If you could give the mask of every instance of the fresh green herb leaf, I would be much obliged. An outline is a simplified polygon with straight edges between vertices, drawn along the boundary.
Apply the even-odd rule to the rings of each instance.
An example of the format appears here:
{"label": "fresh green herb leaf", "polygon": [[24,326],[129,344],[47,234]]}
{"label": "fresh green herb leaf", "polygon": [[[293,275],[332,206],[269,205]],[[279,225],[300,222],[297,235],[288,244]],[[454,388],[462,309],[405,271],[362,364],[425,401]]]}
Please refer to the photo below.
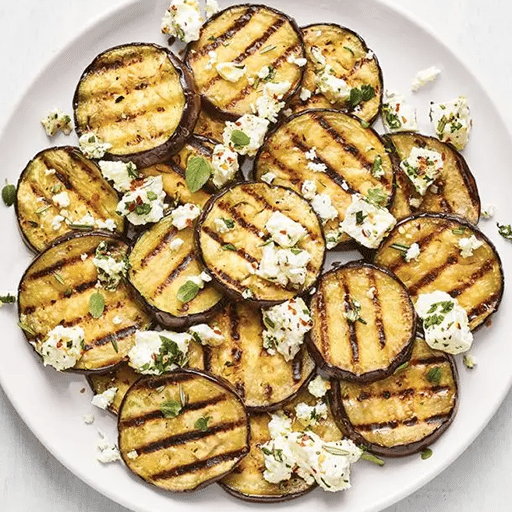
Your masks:
{"label": "fresh green herb leaf", "polygon": [[404,244],[398,243],[394,243],[390,245],[390,248],[399,251],[404,257],[410,247]]}
{"label": "fresh green herb leaf", "polygon": [[508,240],[512,241],[512,227],[509,223],[509,225],[501,225],[497,223],[498,230],[500,235],[504,238]]}
{"label": "fresh green herb leaf", "polygon": [[298,255],[302,253],[302,250],[297,248],[291,248],[291,251],[294,255]]}
{"label": "fresh green herb leaf", "polygon": [[177,417],[181,411],[183,407],[180,403],[174,400],[169,400],[162,403],[160,409],[164,417],[173,419]]}
{"label": "fresh green herb leaf", "polygon": [[8,294],[4,296],[0,296],[0,302],[3,304],[9,304],[14,303],[16,302],[16,298],[15,296],[8,293]]}
{"label": "fresh green herb leaf", "polygon": [[194,427],[197,428],[203,432],[206,432],[208,429],[208,421],[212,418],[208,416],[198,418],[194,424]]}
{"label": "fresh green herb leaf", "polygon": [[37,215],[40,215],[50,208],[50,206],[48,205],[44,206],[43,206],[37,209],[36,209],[34,213]]}
{"label": "fresh green herb leaf", "polygon": [[189,398],[188,394],[185,392],[182,385],[179,385],[179,390],[180,402],[183,408],[188,404]]}
{"label": "fresh green herb leaf", "polygon": [[132,162],[128,162],[126,166],[126,170],[128,174],[129,177],[133,179],[137,179],[139,176],[136,165]]}
{"label": "fresh green herb leaf", "polygon": [[377,178],[381,177],[385,174],[382,163],[382,157],[379,155],[377,155],[374,160],[372,171],[372,175]]}
{"label": "fresh green herb leaf", "polygon": [[2,197],[4,204],[8,207],[12,206],[14,203],[16,199],[16,189],[15,185],[7,183],[3,188],[2,191]]}
{"label": "fresh green herb leaf", "polygon": [[158,197],[156,193],[150,190],[150,191],[147,192],[147,198],[151,201],[153,201],[157,199]]}
{"label": "fresh green herb leaf", "polygon": [[264,54],[273,50],[277,48],[276,47],[275,45],[268,45],[260,51],[260,54]]}
{"label": "fresh green herb leaf", "polygon": [[448,122],[448,118],[447,117],[443,115],[439,121],[437,127],[437,133],[440,137],[442,135]]}
{"label": "fresh green herb leaf", "polygon": [[189,280],[188,280],[178,289],[177,296],[178,300],[183,303],[187,303],[188,302],[195,298],[200,289],[200,287],[195,283]]}
{"label": "fresh green herb leaf", "polygon": [[409,361],[408,361],[404,363],[397,368],[394,373],[397,373],[402,371],[406,369],[409,365]]}
{"label": "fresh green herb leaf", "polygon": [[155,361],[155,368],[162,373],[168,370],[171,365],[175,364],[181,367],[187,363],[187,356],[181,351],[176,342],[164,336],[159,336],[162,344],[159,354],[157,354]]}
{"label": "fresh green herb leaf", "polygon": [[335,446],[333,446],[323,445],[322,448],[327,452],[333,455],[343,456],[347,456],[350,455],[350,452],[339,447]]}
{"label": "fresh green herb leaf", "polygon": [[236,149],[240,149],[250,144],[250,137],[242,131],[240,130],[234,130],[231,135],[231,141]]}
{"label": "fresh green herb leaf", "polygon": [[224,223],[228,229],[233,229],[235,226],[235,221],[231,219],[225,218],[221,218]]}
{"label": "fresh green herb leaf", "polygon": [[362,225],[364,221],[367,217],[368,215],[363,214],[363,211],[357,211],[356,214],[356,225]]}
{"label": "fresh green herb leaf", "polygon": [[388,103],[382,105],[382,112],[386,125],[392,130],[396,130],[401,129],[402,123],[397,113],[391,109]]}
{"label": "fresh green herb leaf", "polygon": [[88,231],[93,229],[93,227],[92,225],[82,224],[73,223],[69,224],[69,226],[71,229],[77,230]]}
{"label": "fresh green herb leaf", "polygon": [[150,213],[152,208],[151,204],[147,203],[142,203],[144,204],[138,204],[133,210],[136,215],[146,215]]}
{"label": "fresh green herb leaf", "polygon": [[28,334],[32,336],[36,336],[36,333],[32,328],[20,321],[19,320],[18,325],[19,327]]}
{"label": "fresh green herb leaf", "polygon": [[376,187],[372,189],[369,189],[367,194],[368,200],[376,205],[380,206],[384,205],[387,201],[387,196],[383,190],[379,187]]}
{"label": "fresh green herb leaf", "polygon": [[453,229],[452,232],[453,234],[460,235],[464,234],[464,233],[466,229],[465,227],[461,227],[459,228]]}
{"label": "fresh green herb leaf", "polygon": [[424,460],[425,460],[431,457],[433,453],[431,449],[427,448],[421,452],[421,459]]}
{"label": "fresh green herb leaf", "polygon": [[119,351],[118,345],[116,340],[113,337],[111,340],[112,347],[113,347],[115,352],[118,353]]}
{"label": "fresh green herb leaf", "polygon": [[349,107],[354,108],[364,101],[370,101],[375,95],[375,90],[371,85],[365,84],[358,88],[352,88],[349,95],[348,102]]}
{"label": "fresh green herb leaf", "polygon": [[343,46],[343,48],[350,52],[352,55],[353,56],[355,55],[354,51],[350,48],[346,46]]}
{"label": "fresh green herb leaf", "polygon": [[435,367],[430,369],[426,376],[427,380],[433,384],[438,385],[441,379],[442,375],[442,371],[440,367]]}
{"label": "fresh green herb leaf", "polygon": [[65,284],[65,282],[61,274],[60,274],[56,272],[53,275],[54,279],[60,284],[64,286]]}
{"label": "fresh green herb leaf", "polygon": [[264,322],[268,327],[272,329],[275,328],[275,324],[271,319],[266,316],[264,316]]}
{"label": "fresh green herb leaf", "polygon": [[89,302],[89,311],[92,317],[96,319],[100,318],[104,312],[105,306],[105,301],[103,295],[98,291],[91,295]]}
{"label": "fresh green herb leaf", "polygon": [[363,452],[361,456],[361,458],[367,461],[375,464],[379,466],[383,466],[385,465],[385,461],[372,454],[367,452]]}
{"label": "fresh green herb leaf", "polygon": [[222,250],[225,251],[227,250],[232,251],[236,251],[236,247],[232,244],[228,243],[230,244],[225,244],[222,246]]}
{"label": "fresh green herb leaf", "polygon": [[190,191],[193,193],[198,191],[206,184],[213,172],[212,166],[207,159],[201,156],[193,156],[188,159],[186,171],[186,182]]}
{"label": "fresh green herb leaf", "polygon": [[371,125],[370,124],[368,121],[362,120],[360,122],[361,127],[366,129],[367,128]]}

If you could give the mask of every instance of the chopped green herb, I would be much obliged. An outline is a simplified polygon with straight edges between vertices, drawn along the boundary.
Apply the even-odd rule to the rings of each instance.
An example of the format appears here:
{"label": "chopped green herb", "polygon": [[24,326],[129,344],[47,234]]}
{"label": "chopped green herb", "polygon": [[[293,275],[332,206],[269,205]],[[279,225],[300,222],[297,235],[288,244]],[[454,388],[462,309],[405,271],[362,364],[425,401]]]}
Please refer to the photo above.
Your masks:
{"label": "chopped green herb", "polygon": [[294,255],[298,255],[302,253],[302,250],[297,248],[291,248],[291,251]]}
{"label": "chopped green herb", "polygon": [[266,316],[264,316],[264,322],[268,327],[272,329],[275,328],[275,324],[271,319]]}
{"label": "chopped green herb", "polygon": [[404,363],[397,368],[394,373],[397,373],[402,371],[406,369],[409,365],[409,361],[408,361]]}
{"label": "chopped green herb", "polygon": [[452,232],[453,234],[460,235],[464,234],[464,233],[466,229],[465,227],[461,227],[459,228],[453,229]]}
{"label": "chopped green herb", "polygon": [[410,247],[410,246],[404,244],[398,243],[394,243],[390,245],[390,249],[391,248],[398,251],[402,253],[403,257],[406,254]]}
{"label": "chopped green herb", "polygon": [[366,129],[367,128],[371,125],[370,124],[368,121],[362,120],[360,122],[361,127]]}
{"label": "chopped green herb", "polygon": [[392,130],[396,130],[401,129],[402,123],[397,113],[392,110],[388,103],[382,105],[382,112],[386,125]]}
{"label": "chopped green herb", "polygon": [[168,371],[171,366],[175,364],[181,367],[187,363],[187,356],[181,351],[176,342],[164,336],[159,336],[162,343],[159,354],[156,355],[154,364],[156,369],[161,373]]}
{"label": "chopped green herb", "polygon": [[193,156],[188,159],[186,171],[186,182],[190,191],[193,193],[198,191],[206,184],[213,172],[212,166],[207,159],[201,156]]}
{"label": "chopped green herb", "polygon": [[96,319],[100,318],[104,311],[105,305],[105,301],[103,295],[98,291],[91,295],[89,302],[89,311],[92,317]]}
{"label": "chopped green herb", "polygon": [[147,192],[147,198],[151,201],[153,201],[157,199],[158,197],[156,193],[150,190],[150,191]]}
{"label": "chopped green herb", "polygon": [[367,461],[375,464],[379,466],[383,466],[385,465],[385,461],[372,454],[367,452],[363,452],[361,456],[361,458]]}
{"label": "chopped green herb", "polygon": [[353,56],[355,55],[354,51],[350,48],[346,46],[343,46],[343,48],[350,52],[352,55]]}
{"label": "chopped green herb", "polygon": [[264,79],[264,81],[268,82],[274,79],[276,73],[276,69],[272,66],[268,66],[269,70],[268,74],[267,75]]}
{"label": "chopped green herb", "polygon": [[6,183],[2,190],[2,197],[4,204],[8,207],[12,206],[14,203],[16,199],[16,189],[15,185]]}
{"label": "chopped green herb", "polygon": [[275,45],[268,45],[260,51],[260,54],[264,54],[273,50],[277,48],[276,47]]}
{"label": "chopped green herb", "polygon": [[198,418],[194,424],[194,427],[197,428],[203,432],[206,432],[208,429],[208,421],[212,418],[208,416]]}
{"label": "chopped green herb", "polygon": [[437,127],[437,133],[438,135],[442,135],[448,122],[448,118],[447,117],[443,115],[439,121]]}
{"label": "chopped green herb", "polygon": [[93,228],[93,226],[92,225],[82,224],[72,223],[68,225],[71,229],[87,231],[88,230],[92,230]]}
{"label": "chopped green herb", "polygon": [[240,130],[234,130],[231,135],[231,141],[236,149],[240,149],[250,144],[250,137],[242,131]]}
{"label": "chopped green herb", "polygon": [[509,225],[501,225],[497,223],[498,230],[500,235],[504,238],[508,240],[512,241],[512,227],[509,223]]}
{"label": "chopped green herb", "polygon": [[380,206],[384,205],[387,201],[387,196],[384,191],[379,187],[375,187],[377,188],[369,189],[367,194],[368,200],[376,205]]}
{"label": "chopped green herb", "polygon": [[119,351],[118,345],[116,340],[113,338],[112,337],[111,342],[112,346],[115,352],[118,353]]}
{"label": "chopped green herb", "polygon": [[378,178],[382,177],[385,173],[382,163],[382,157],[378,154],[375,158],[373,165],[372,171],[372,175],[377,178]]}
{"label": "chopped green herb", "polygon": [[431,449],[427,448],[421,452],[421,459],[424,460],[425,460],[431,457],[433,453]]}
{"label": "chopped green herb", "polygon": [[225,251],[227,250],[232,251],[236,251],[236,247],[232,244],[228,243],[230,244],[225,244],[222,246],[222,250]]}
{"label": "chopped green herb", "polygon": [[15,296],[8,293],[8,294],[4,296],[0,296],[0,302],[3,304],[7,304],[14,303],[16,302],[16,298]]}
{"label": "chopped green herb", "polygon": [[439,384],[440,380],[442,376],[442,371],[440,367],[434,367],[429,370],[426,377],[428,381],[436,385]]}
{"label": "chopped green herb", "polygon": [[235,227],[235,223],[234,220],[226,218],[221,218],[221,219],[224,223],[228,229],[232,229]]}
{"label": "chopped green herb", "polygon": [[189,398],[188,394],[184,391],[183,387],[180,383],[179,388],[179,390],[180,402],[182,406],[183,407],[184,407],[188,404]]}
{"label": "chopped green herb", "polygon": [[361,211],[357,211],[355,217],[356,215],[356,225],[362,225],[364,221],[367,217],[368,215],[363,214],[363,212]]}
{"label": "chopped green herb", "polygon": [[36,209],[34,213],[37,215],[40,215],[50,208],[50,206],[48,205],[44,206],[43,206],[37,209]]}
{"label": "chopped green herb", "polygon": [[180,403],[174,400],[169,400],[162,403],[160,409],[164,417],[173,419],[177,417],[181,411],[183,407]]}
{"label": "chopped green herb", "polygon": [[322,448],[327,452],[333,455],[346,456],[350,455],[350,452],[341,448],[336,446],[332,446],[324,445]]}
{"label": "chopped green herb", "polygon": [[152,208],[152,206],[148,203],[144,203],[136,206],[134,210],[133,210],[136,215],[146,215],[150,213]]}
{"label": "chopped green herb", "polygon": [[198,285],[192,281],[188,280],[178,289],[177,296],[178,300],[183,303],[186,303],[190,301],[195,298],[200,289]]}
{"label": "chopped green herb", "polygon": [[63,285],[65,285],[65,282],[61,274],[60,274],[56,272],[56,273],[53,274],[54,279],[60,284]]}
{"label": "chopped green herb", "polygon": [[375,95],[375,91],[372,86],[367,84],[363,84],[360,88],[353,88],[350,90],[350,94],[348,99],[348,103],[349,107],[354,108],[364,101],[368,101],[372,99]]}
{"label": "chopped green herb", "polygon": [[32,336],[36,336],[36,333],[32,328],[25,324],[20,321],[19,320],[18,325],[19,327],[28,334]]}

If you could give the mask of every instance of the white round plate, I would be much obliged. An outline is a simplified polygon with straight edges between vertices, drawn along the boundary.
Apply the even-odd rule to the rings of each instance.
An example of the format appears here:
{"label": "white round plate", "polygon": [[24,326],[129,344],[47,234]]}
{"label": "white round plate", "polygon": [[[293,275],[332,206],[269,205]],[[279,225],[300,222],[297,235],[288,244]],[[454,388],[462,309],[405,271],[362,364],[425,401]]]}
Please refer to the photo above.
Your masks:
{"label": "white round plate", "polygon": [[[453,53],[419,24],[377,0],[354,1],[350,0],[273,0],[268,3],[296,18],[300,26],[316,22],[335,22],[353,29],[362,36],[377,55],[382,67],[386,87],[406,94],[418,110],[421,132],[432,134],[427,117],[429,101],[448,101],[463,93],[468,97],[475,126],[465,156],[476,178],[483,201],[495,203],[498,212],[510,212],[509,193],[512,188],[512,173],[507,171],[512,158],[512,144],[496,107],[475,78]],[[26,343],[17,325],[15,312],[4,306],[0,311],[0,324],[3,334],[0,364],[0,383],[19,414],[48,450],[71,471],[88,484],[113,500],[135,511],[168,512],[197,512],[219,506],[228,511],[259,507],[233,499],[215,485],[193,494],[177,495],[163,493],[140,481],[120,464],[101,465],[95,458],[98,429],[111,441],[116,441],[115,419],[89,405],[91,394],[83,377],[58,373],[49,368],[44,369]],[[297,512],[332,510],[336,508],[359,512],[378,511],[400,500],[436,476],[462,453],[482,430],[501,403],[512,382],[512,352],[504,346],[512,329],[512,316],[504,314],[511,309],[512,299],[506,293],[500,311],[492,319],[491,325],[476,332],[473,352],[479,360],[478,371],[470,372],[459,363],[460,385],[460,408],[454,423],[433,447],[433,456],[424,462],[418,455],[399,460],[389,460],[382,468],[363,461],[353,467],[352,488],[347,492],[332,494],[317,490],[301,499],[274,505],[273,509],[293,508]],[[95,55],[114,45],[136,41],[167,43],[159,31],[160,20],[168,1],[137,0],[132,2],[102,18],[63,49],[33,82],[7,122],[0,139],[0,167],[3,177],[14,183],[28,160],[40,150],[50,145],[38,120],[56,105],[70,112],[73,92],[82,71]],[[0,263],[3,284],[15,284],[12,276],[20,277],[32,257],[21,241],[12,209],[0,208],[3,239]],[[512,278],[510,249],[497,233],[495,222],[483,220],[480,225],[495,243],[501,254],[507,280]],[[409,90],[412,78],[416,72],[433,64],[443,71],[436,81],[412,96]],[[76,137],[59,135],[51,144],[76,144]],[[93,427],[83,424],[82,415],[94,413],[97,419]]]}

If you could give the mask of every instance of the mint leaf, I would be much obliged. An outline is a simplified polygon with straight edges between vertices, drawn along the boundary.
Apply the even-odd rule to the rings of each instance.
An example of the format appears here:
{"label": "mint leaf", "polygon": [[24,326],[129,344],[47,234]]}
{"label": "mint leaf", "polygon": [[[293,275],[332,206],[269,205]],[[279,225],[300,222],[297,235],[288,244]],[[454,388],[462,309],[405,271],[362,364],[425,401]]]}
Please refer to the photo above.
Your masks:
{"label": "mint leaf", "polygon": [[195,283],[191,281],[187,281],[178,289],[177,296],[178,300],[183,303],[186,303],[190,301],[195,298],[200,289],[200,287]]}
{"label": "mint leaf", "polygon": [[250,137],[240,130],[234,130],[231,135],[231,141],[233,144],[235,148],[239,149],[249,145],[250,141]]}
{"label": "mint leaf", "polygon": [[16,189],[15,185],[11,184],[7,184],[3,187],[2,192],[2,198],[6,206],[9,207],[13,205],[16,199]]}
{"label": "mint leaf", "polygon": [[179,414],[183,408],[182,404],[174,400],[169,400],[161,404],[160,409],[165,418],[176,418]]}
{"label": "mint leaf", "polygon": [[92,294],[89,300],[89,311],[92,317],[96,319],[100,318],[104,311],[105,305],[105,301],[103,295],[99,292],[95,292],[97,293]]}
{"label": "mint leaf", "polygon": [[202,188],[207,182],[213,172],[212,166],[207,159],[201,156],[193,156],[188,159],[185,178],[189,189],[192,193],[196,192]]}

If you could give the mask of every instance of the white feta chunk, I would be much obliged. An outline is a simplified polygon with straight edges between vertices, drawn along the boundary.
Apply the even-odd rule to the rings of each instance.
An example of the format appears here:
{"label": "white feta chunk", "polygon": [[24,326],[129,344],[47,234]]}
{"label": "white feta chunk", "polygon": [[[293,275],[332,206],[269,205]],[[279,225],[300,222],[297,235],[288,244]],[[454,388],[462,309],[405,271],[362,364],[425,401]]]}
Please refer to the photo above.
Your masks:
{"label": "white feta chunk", "polygon": [[496,209],[495,205],[491,204],[486,204],[481,210],[481,217],[484,219],[489,219],[493,217],[495,215]]}
{"label": "white feta chunk", "polygon": [[407,250],[405,254],[405,262],[409,262],[416,259],[420,254],[420,247],[418,243],[413,243]]}
{"label": "white feta chunk", "polygon": [[206,66],[205,64],[205,69],[208,70],[213,69],[213,67],[218,61],[218,57],[216,52],[212,50],[211,49],[208,53],[208,60]]}
{"label": "white feta chunk", "polygon": [[461,253],[462,258],[467,258],[473,256],[473,251],[477,249],[483,245],[482,241],[477,239],[475,235],[472,235],[469,237],[460,238],[458,242],[458,246],[461,250],[460,255]]}
{"label": "white feta chunk", "polygon": [[53,195],[52,200],[57,207],[62,208],[66,208],[70,206],[70,199],[69,195],[67,191],[64,191],[57,194]]}
{"label": "white feta chunk", "polygon": [[469,353],[466,354],[464,354],[463,358],[463,362],[465,366],[469,369],[473,369],[477,364],[477,357]]}
{"label": "white feta chunk", "polygon": [[419,194],[423,196],[441,173],[443,169],[443,162],[442,155],[436,151],[431,150],[414,146],[411,151],[409,157],[401,162],[400,166],[412,183]]}
{"label": "white feta chunk", "polygon": [[208,18],[209,18],[218,12],[219,12],[220,8],[218,3],[217,0],[206,0],[205,5],[205,13],[207,17]]}
{"label": "white feta chunk", "polygon": [[238,82],[246,73],[246,66],[232,62],[226,62],[222,63],[218,63],[215,68],[219,75],[225,80],[234,83]]}
{"label": "white feta chunk", "polygon": [[62,227],[62,223],[65,221],[65,217],[61,215],[57,215],[53,217],[52,222],[52,228],[54,231],[58,231]]}
{"label": "white feta chunk", "polygon": [[223,218],[216,218],[214,221],[214,225],[217,232],[222,234],[234,229],[235,225],[235,222],[231,219],[221,217]]}
{"label": "white feta chunk", "polygon": [[96,268],[98,273],[98,281],[108,290],[114,291],[119,284],[122,278],[125,278],[128,270],[127,259],[123,254],[114,254],[110,251],[106,242],[101,242],[96,249],[95,256],[92,261]]}
{"label": "white feta chunk", "polygon": [[318,89],[330,103],[335,103],[347,100],[350,95],[351,88],[346,81],[335,76],[333,66],[328,65],[316,74],[315,83]]}
{"label": "white feta chunk", "polygon": [[178,229],[178,230],[182,230],[189,227],[192,227],[194,220],[201,214],[201,209],[197,205],[190,203],[186,203],[186,204],[179,206],[173,210],[171,214],[172,218],[172,225]]}
{"label": "white feta chunk", "polygon": [[338,212],[334,206],[332,205],[331,198],[328,194],[316,194],[311,201],[311,205],[321,220],[322,224],[326,224],[328,221],[333,220],[338,218]]}
{"label": "white feta chunk", "polygon": [[199,324],[189,328],[189,332],[196,341],[203,345],[206,345],[216,347],[220,345],[224,342],[224,337],[222,333],[218,327],[213,327],[213,328],[206,324]]}
{"label": "white feta chunk", "polygon": [[213,174],[212,177],[213,184],[218,188],[220,188],[228,182],[234,179],[235,176],[239,169],[239,165],[237,153],[227,146],[220,144],[216,144],[213,150],[212,161]]}
{"label": "white feta chunk", "polygon": [[330,381],[328,379],[324,379],[322,376],[318,375],[308,384],[308,390],[311,394],[317,398],[321,398],[325,396],[328,391],[331,387]]}
{"label": "white feta chunk", "polygon": [[203,17],[201,16],[199,2],[196,0],[172,0],[163,17],[161,25],[161,32],[178,38],[185,43],[198,40],[201,28],[204,21]]}
{"label": "white feta chunk", "polygon": [[434,81],[441,72],[441,70],[435,66],[430,66],[432,67],[427,68],[416,73],[412,83],[411,90],[415,92],[428,83]]}
{"label": "white feta chunk", "polygon": [[302,87],[300,91],[299,97],[301,101],[306,102],[312,95],[313,94],[312,91],[306,88]]}
{"label": "white feta chunk", "polygon": [[96,394],[91,401],[91,404],[99,408],[106,410],[113,402],[117,393],[118,389],[117,387],[111,387],[100,394]]}
{"label": "white feta chunk", "polygon": [[113,317],[112,321],[114,325],[119,325],[123,323],[123,318],[118,315],[117,315]]}
{"label": "white feta chunk", "polygon": [[436,132],[437,137],[442,141],[451,143],[457,150],[462,150],[467,144],[472,126],[472,121],[467,100],[464,96],[461,96],[453,101],[442,103],[431,103],[430,110],[430,119]]}
{"label": "white feta chunk", "polygon": [[94,423],[95,421],[95,416],[90,414],[84,414],[82,418],[83,420],[86,425],[90,425]]}
{"label": "white feta chunk", "polygon": [[281,99],[287,93],[291,86],[291,82],[282,82],[278,83],[268,83],[264,85],[262,93],[257,99],[255,105],[258,116],[261,118],[267,119],[271,122],[276,122],[280,111],[284,108],[285,104]]}
{"label": "white feta chunk", "polygon": [[315,197],[317,188],[316,187],[316,182],[312,180],[306,180],[302,183],[301,192],[301,193],[305,199],[311,200]]}
{"label": "white feta chunk", "polygon": [[260,180],[270,185],[271,185],[276,176],[274,173],[270,172],[267,172],[261,176]]}
{"label": "white feta chunk", "polygon": [[175,237],[170,243],[169,246],[170,250],[174,252],[178,251],[183,245],[184,244],[184,240],[183,239],[179,237]]}
{"label": "white feta chunk", "polygon": [[386,93],[382,107],[383,123],[387,132],[414,131],[418,131],[416,108],[406,102],[403,96],[394,92],[386,91]]}
{"label": "white feta chunk", "polygon": [[307,59],[302,57],[297,57],[296,55],[292,54],[287,57],[287,61],[288,63],[297,65],[298,67],[302,67],[306,65],[307,63]]}
{"label": "white feta chunk", "polygon": [[271,239],[284,248],[289,248],[295,246],[307,233],[306,229],[298,222],[294,221],[285,215],[278,211],[275,211],[268,220],[265,225],[266,230],[270,233]]}
{"label": "white feta chunk", "polygon": [[230,147],[240,154],[245,155],[254,156],[259,148],[262,144],[269,125],[269,121],[254,115],[246,114],[234,122],[227,121],[223,134],[223,140],[225,145]]}
{"label": "white feta chunk", "polygon": [[321,172],[323,173],[327,171],[327,167],[324,163],[320,162],[308,162],[307,167],[309,169],[315,172]]}
{"label": "white feta chunk", "polygon": [[319,420],[327,418],[327,404],[320,401],[313,406],[311,406],[303,402],[300,403],[295,406],[295,411],[297,419],[306,427],[318,424]]}
{"label": "white feta chunk", "polygon": [[100,160],[98,164],[100,168],[101,172],[105,179],[112,181],[115,189],[121,192],[128,192],[134,179],[138,178],[138,174],[137,167],[131,162],[126,163],[119,161],[112,161]]}
{"label": "white feta chunk", "polygon": [[36,345],[36,349],[42,357],[44,366],[53,366],[56,370],[61,371],[73,367],[83,354],[84,332],[82,328],[77,326],[73,327],[65,327],[59,324],[55,328],[48,332],[44,341],[40,345]]}
{"label": "white feta chunk", "polygon": [[114,220],[110,218],[104,220],[100,219],[96,219],[95,224],[98,229],[103,230],[114,231],[116,230],[117,226]]}
{"label": "white feta chunk", "polygon": [[106,447],[102,445],[103,449],[100,452],[96,457],[98,461],[104,464],[115,462],[121,460],[119,449],[114,445]]}
{"label": "white feta chunk", "polygon": [[84,155],[88,158],[93,159],[99,159],[103,157],[108,150],[112,148],[112,144],[103,141],[93,132],[87,132],[80,136],[79,141],[79,145],[80,149]]}
{"label": "white feta chunk", "polygon": [[326,60],[320,48],[316,46],[311,46],[311,55],[314,65],[319,68],[323,68],[326,64]]}
{"label": "white feta chunk", "polygon": [[53,108],[48,114],[45,118],[41,119],[41,123],[43,126],[46,133],[49,137],[53,137],[61,130],[65,135],[69,135],[71,133],[73,126],[71,118],[68,114],[65,114],[62,110],[58,108]]}

